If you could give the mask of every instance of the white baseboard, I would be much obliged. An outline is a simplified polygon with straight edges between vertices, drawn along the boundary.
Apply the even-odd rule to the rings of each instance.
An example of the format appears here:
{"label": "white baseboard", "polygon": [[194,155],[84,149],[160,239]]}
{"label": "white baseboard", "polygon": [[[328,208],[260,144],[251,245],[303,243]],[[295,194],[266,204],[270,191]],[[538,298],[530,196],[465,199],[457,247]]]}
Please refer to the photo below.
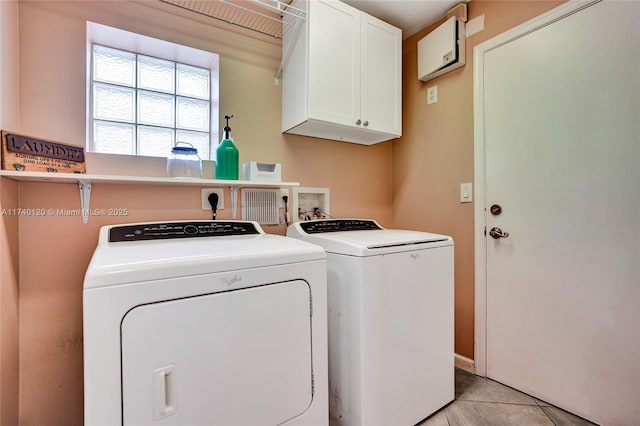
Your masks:
{"label": "white baseboard", "polygon": [[456,368],[459,368],[473,374],[475,374],[475,365],[474,360],[468,358],[460,355],[456,353],[455,355],[454,353],[454,364]]}

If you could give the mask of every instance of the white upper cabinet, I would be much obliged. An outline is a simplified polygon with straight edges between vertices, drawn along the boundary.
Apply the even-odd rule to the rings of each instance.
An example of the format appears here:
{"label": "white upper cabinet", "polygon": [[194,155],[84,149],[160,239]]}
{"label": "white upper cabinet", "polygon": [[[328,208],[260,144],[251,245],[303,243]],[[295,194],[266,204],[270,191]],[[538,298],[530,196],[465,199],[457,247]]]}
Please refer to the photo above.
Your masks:
{"label": "white upper cabinet", "polygon": [[307,11],[307,20],[299,31],[284,34],[282,51],[291,52],[284,64],[282,81],[283,99],[283,132],[364,144],[368,145],[400,137],[402,128],[401,99],[401,30],[337,0],[299,0],[292,5]]}

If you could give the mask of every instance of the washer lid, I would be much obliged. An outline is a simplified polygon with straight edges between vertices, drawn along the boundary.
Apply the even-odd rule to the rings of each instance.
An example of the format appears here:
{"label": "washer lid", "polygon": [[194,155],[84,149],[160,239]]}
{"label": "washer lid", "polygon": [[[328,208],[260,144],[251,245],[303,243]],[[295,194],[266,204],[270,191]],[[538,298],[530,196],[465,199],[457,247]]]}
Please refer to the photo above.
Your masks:
{"label": "washer lid", "polygon": [[203,237],[117,242],[108,242],[108,238],[101,237],[108,234],[111,226],[102,227],[100,241],[93,255],[85,276],[84,289],[90,288],[161,279],[171,278],[295,263],[325,259],[326,255],[321,248],[302,241],[268,234],[210,236]]}
{"label": "washer lid", "polygon": [[453,245],[453,239],[448,236],[419,231],[388,229],[378,229],[356,230],[321,232],[308,234],[297,223],[289,227],[287,234],[321,246],[329,253],[343,254],[355,256],[372,256],[389,253],[418,250]]}

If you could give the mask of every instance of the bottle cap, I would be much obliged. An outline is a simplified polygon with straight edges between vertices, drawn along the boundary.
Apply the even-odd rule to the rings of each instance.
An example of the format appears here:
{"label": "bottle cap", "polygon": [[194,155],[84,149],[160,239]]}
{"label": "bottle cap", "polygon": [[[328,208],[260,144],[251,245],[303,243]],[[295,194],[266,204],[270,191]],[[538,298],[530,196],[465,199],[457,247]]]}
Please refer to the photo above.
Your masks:
{"label": "bottle cap", "polygon": [[[198,155],[197,153],[197,149],[195,148],[190,144],[186,142],[177,141],[175,146],[172,147],[171,151],[174,155],[175,154]],[[191,146],[178,146],[178,144],[182,144],[189,145]]]}

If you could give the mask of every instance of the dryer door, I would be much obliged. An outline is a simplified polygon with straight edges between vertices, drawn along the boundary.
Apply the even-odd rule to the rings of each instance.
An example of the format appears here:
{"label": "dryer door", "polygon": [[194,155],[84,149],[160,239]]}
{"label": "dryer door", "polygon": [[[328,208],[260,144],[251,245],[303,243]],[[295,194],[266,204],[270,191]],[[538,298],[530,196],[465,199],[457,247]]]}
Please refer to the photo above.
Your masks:
{"label": "dryer door", "polygon": [[138,306],[127,313],[121,324],[123,425],[277,425],[301,414],[311,405],[312,385],[310,287],[305,281],[296,280],[287,282],[161,302]]}

